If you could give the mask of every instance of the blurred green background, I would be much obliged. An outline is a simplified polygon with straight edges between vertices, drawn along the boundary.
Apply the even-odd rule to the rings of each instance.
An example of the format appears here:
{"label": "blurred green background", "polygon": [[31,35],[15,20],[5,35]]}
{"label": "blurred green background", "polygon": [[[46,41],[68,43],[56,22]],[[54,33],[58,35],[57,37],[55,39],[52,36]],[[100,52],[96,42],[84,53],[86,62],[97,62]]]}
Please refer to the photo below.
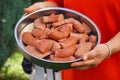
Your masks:
{"label": "blurred green background", "polygon": [[17,47],[17,46],[14,36],[14,28],[17,22],[21,17],[24,13],[24,8],[29,6],[35,2],[40,1],[45,1],[43,0],[0,0],[0,80],[29,80],[29,75],[25,74],[23,70],[22,69],[21,64],[23,57],[23,56],[19,51]]}

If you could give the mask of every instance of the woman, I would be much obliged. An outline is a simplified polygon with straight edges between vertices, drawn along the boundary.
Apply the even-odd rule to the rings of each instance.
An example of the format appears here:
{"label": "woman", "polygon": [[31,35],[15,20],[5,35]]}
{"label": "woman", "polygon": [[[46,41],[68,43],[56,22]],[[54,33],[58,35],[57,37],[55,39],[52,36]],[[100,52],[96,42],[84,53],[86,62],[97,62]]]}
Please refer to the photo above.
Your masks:
{"label": "woman", "polygon": [[120,22],[120,1],[118,0],[48,0],[45,2],[38,2],[27,8],[25,8],[25,12],[30,13],[36,10],[41,8],[57,6],[62,7],[69,8],[75,10],[84,14],[90,18],[96,23],[100,30],[101,34],[101,44],[97,45],[94,49],[82,56],[83,60],[84,61],[75,62],[70,65],[75,68],[73,69],[63,70],[62,73],[62,80],[119,80],[120,78],[120,63],[117,61],[120,61]]}

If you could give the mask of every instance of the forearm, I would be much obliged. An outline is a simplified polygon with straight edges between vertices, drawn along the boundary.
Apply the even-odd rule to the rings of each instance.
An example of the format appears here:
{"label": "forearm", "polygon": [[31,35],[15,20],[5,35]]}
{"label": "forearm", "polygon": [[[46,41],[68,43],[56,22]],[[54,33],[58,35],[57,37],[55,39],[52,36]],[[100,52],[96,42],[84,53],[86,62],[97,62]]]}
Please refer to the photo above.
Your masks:
{"label": "forearm", "polygon": [[107,42],[109,45],[111,49],[111,54],[113,54],[118,51],[120,51],[120,30],[114,37]]}

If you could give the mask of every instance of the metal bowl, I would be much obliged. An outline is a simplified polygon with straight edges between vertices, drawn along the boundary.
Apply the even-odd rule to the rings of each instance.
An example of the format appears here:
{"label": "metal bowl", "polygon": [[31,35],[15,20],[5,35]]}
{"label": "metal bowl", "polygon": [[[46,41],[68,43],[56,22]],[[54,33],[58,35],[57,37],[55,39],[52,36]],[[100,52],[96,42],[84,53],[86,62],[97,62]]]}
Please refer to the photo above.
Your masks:
{"label": "metal bowl", "polygon": [[29,14],[25,15],[22,17],[21,18],[17,23],[15,27],[14,33],[16,41],[20,50],[28,60],[29,60],[35,64],[43,67],[51,69],[58,70],[64,69],[71,68],[70,63],[80,60],[82,59],[78,58],[80,59],[76,59],[71,61],[62,62],[54,61],[47,60],[45,59],[41,59],[36,56],[35,56],[30,53],[25,49],[25,45],[23,44],[21,38],[21,34],[24,33],[22,32],[27,30],[29,31],[33,29],[34,28],[30,26],[33,26],[33,23],[34,19],[42,16],[50,15],[52,13],[60,14],[60,13],[64,14],[65,18],[73,17],[74,18],[80,21],[80,22],[84,22],[85,24],[89,25],[89,26],[92,30],[92,32],[93,34],[98,36],[97,43],[98,45],[100,42],[101,37],[100,32],[98,28],[94,22],[89,18],[83,14],[79,12],[69,9],[65,8],[53,7],[51,8],[46,8],[38,10]]}

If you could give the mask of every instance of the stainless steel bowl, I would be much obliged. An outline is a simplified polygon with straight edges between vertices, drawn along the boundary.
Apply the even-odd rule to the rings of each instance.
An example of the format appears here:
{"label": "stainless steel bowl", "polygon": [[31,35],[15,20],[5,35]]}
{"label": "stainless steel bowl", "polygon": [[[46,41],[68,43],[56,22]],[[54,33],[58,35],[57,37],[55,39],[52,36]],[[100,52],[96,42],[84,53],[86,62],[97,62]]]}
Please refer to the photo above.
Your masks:
{"label": "stainless steel bowl", "polygon": [[60,14],[60,13],[64,14],[65,18],[66,18],[72,17],[80,21],[81,22],[83,22],[87,24],[92,30],[92,32],[93,34],[98,36],[97,44],[99,44],[101,39],[100,31],[99,30],[95,23],[89,18],[83,14],[73,10],[65,8],[53,7],[51,8],[47,8],[41,9],[26,15],[22,17],[21,18],[17,23],[15,27],[14,33],[16,41],[20,50],[28,60],[29,60],[35,64],[43,67],[52,69],[57,70],[65,69],[70,68],[71,68],[70,63],[80,60],[82,59],[77,59],[72,61],[60,62],[52,61],[44,59],[41,59],[36,56],[33,55],[26,50],[24,44],[22,43],[21,36],[22,32],[26,30],[32,30],[32,26],[31,28],[32,23],[36,17],[37,18],[43,16],[50,15],[51,13],[55,13]]}

